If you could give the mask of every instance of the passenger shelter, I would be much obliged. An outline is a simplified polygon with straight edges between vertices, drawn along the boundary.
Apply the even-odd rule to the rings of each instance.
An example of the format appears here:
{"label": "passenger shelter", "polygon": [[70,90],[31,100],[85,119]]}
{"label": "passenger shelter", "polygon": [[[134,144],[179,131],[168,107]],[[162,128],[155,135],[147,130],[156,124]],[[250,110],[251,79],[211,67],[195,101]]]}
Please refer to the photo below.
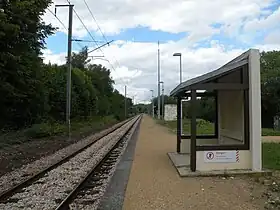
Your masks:
{"label": "passenger shelter", "polygon": [[[170,95],[177,98],[177,154],[186,154],[184,161],[188,162],[192,172],[199,171],[230,170],[241,169],[255,171],[262,171],[261,144],[261,97],[260,74],[260,54],[258,49],[250,49],[218,69],[187,81],[183,82],[171,91]],[[197,135],[197,112],[196,107],[197,97],[214,97],[216,109],[215,131],[213,135]],[[188,98],[190,99],[191,114],[190,118],[191,122],[190,135],[186,135],[182,134],[181,101]]]}

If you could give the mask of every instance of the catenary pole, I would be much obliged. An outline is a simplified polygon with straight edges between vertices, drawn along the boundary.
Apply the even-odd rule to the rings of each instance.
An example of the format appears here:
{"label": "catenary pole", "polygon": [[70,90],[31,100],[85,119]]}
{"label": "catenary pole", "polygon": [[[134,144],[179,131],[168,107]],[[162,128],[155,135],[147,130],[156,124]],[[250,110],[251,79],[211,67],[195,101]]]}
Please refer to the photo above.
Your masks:
{"label": "catenary pole", "polygon": [[55,5],[55,16],[56,14],[56,8],[59,7],[69,7],[69,15],[68,34],[68,43],[67,64],[68,68],[67,73],[67,77],[66,98],[66,122],[68,126],[68,133],[69,139],[71,136],[71,80],[72,62],[72,34],[73,16],[73,9],[74,5],[70,4],[68,5]]}
{"label": "catenary pole", "polygon": [[162,120],[164,120],[164,81],[162,84]]}
{"label": "catenary pole", "polygon": [[158,116],[158,119],[160,119],[160,55],[159,40],[158,42],[158,114],[157,112]]}
{"label": "catenary pole", "polygon": [[127,117],[127,87],[125,84],[125,120]]}

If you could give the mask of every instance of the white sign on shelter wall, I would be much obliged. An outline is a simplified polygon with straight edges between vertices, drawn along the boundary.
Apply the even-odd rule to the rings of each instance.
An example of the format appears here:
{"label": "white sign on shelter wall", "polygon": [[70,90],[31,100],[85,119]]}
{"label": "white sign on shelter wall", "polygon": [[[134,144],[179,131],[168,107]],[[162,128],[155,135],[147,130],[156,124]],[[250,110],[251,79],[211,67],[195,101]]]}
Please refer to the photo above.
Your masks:
{"label": "white sign on shelter wall", "polygon": [[212,163],[210,162],[217,163],[232,163],[239,162],[239,151],[237,150],[235,151],[205,151],[204,154],[204,162],[205,162]]}

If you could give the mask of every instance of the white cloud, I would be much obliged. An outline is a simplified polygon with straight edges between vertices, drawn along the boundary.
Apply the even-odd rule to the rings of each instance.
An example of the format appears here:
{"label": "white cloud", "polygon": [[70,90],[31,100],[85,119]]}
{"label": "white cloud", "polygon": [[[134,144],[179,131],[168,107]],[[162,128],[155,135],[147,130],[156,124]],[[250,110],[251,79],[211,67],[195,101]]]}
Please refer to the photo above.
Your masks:
{"label": "white cloud", "polygon": [[123,79],[127,78],[128,79],[132,79],[138,77],[142,75],[142,71],[140,70],[129,70],[128,67],[122,67],[117,69],[119,70],[117,71],[112,71],[112,76],[114,79],[118,79],[122,78]]}
{"label": "white cloud", "polygon": [[263,45],[256,45],[255,48],[258,49],[262,52],[263,51],[271,51],[276,50],[280,51],[280,44],[267,44]]}
{"label": "white cloud", "polygon": [[278,9],[273,12],[269,15],[265,17],[261,18],[256,17],[256,18],[247,22],[244,27],[244,31],[246,32],[251,31],[255,32],[259,30],[263,30],[265,29],[267,30],[275,27],[279,24],[280,18],[280,7],[279,5]]}
{"label": "white cloud", "polygon": [[[119,68],[115,63],[111,62],[115,66],[116,72],[112,70],[112,74],[113,78],[116,82],[116,88],[124,95],[124,86],[127,85],[128,95],[131,96],[136,95],[135,98],[138,102],[143,101],[148,101],[151,96],[150,90],[153,89],[156,96],[157,94],[157,43],[135,43],[129,42],[120,46],[112,45],[104,50],[105,53],[109,58],[114,55],[122,55],[118,57],[120,65]],[[172,56],[174,52],[182,52],[183,70],[183,81],[196,76],[197,76],[215,69],[243,52],[243,49],[238,49],[226,50],[224,46],[217,41],[212,41],[211,47],[207,48],[197,48],[199,49],[183,48],[182,41],[178,41],[180,45],[176,42],[169,42],[161,45],[161,79],[165,84],[165,93],[169,94],[169,92],[179,83],[179,58]],[[50,60],[63,62],[58,59],[55,60],[56,55],[52,55],[49,51],[45,56]],[[95,63],[104,65],[111,69],[107,62],[103,60],[98,59],[93,61]]]}
{"label": "white cloud", "polygon": [[55,54],[51,51],[52,50],[46,49],[42,51],[43,55],[43,59],[45,63],[54,63],[60,65],[65,64],[66,60],[66,53]]}
{"label": "white cloud", "polygon": [[[210,1],[206,0],[180,0],[176,1],[162,0],[144,0],[136,2],[131,0],[114,0],[92,1],[87,0],[88,3],[105,34],[115,34],[128,28],[139,26],[149,27],[151,29],[175,33],[180,32],[188,32],[188,36],[178,41],[170,41],[160,45],[161,53],[161,78],[165,83],[165,93],[169,93],[179,82],[179,58],[172,56],[174,52],[181,52],[183,60],[183,80],[189,79],[215,69],[227,62],[245,50],[231,44],[227,46],[222,45],[218,40],[210,40],[210,47],[193,48],[199,41],[207,39],[221,30],[231,37],[249,40],[253,36],[254,32],[260,29],[273,28],[279,23],[279,8],[275,13],[270,13],[263,9],[270,5],[273,0],[214,0]],[[118,40],[109,46],[102,49],[107,58],[114,67],[116,71],[113,70],[111,65],[106,60],[94,59],[92,63],[99,63],[111,69],[113,78],[116,82],[115,87],[124,95],[124,85],[127,85],[128,96],[132,97],[134,94],[136,102],[149,101],[151,97],[151,88],[157,96],[157,43],[138,42]],[[85,6],[82,0],[70,1],[75,4],[75,9],[82,18],[87,27],[92,31],[96,31],[97,27]],[[280,49],[279,36],[279,31],[276,30],[272,33],[267,35],[263,43],[251,45],[262,50]],[[53,63],[65,63],[65,57],[66,53],[56,55],[49,51],[45,51],[45,62],[51,61]],[[76,18],[74,18],[74,35],[79,36],[83,36],[87,33]],[[68,27],[68,9],[64,8],[59,8],[57,15]],[[45,21],[55,23],[59,27],[59,23],[48,12],[44,18]],[[221,29],[216,29],[210,26],[216,23],[222,24]],[[54,0],[55,3],[65,4],[67,0]],[[142,38],[139,34],[134,34],[132,38],[137,40]],[[244,28],[245,33],[242,37],[239,32],[242,25]],[[98,50],[90,55],[102,55]],[[266,17],[259,19],[259,14],[266,15]]]}
{"label": "white cloud", "polygon": [[[157,95],[157,43],[131,43],[129,42],[121,46],[113,45],[105,49],[105,53],[109,58],[113,55],[120,55],[118,60],[121,65],[118,67],[113,61],[112,63],[117,71],[112,70],[112,76],[116,83],[115,87],[124,95],[124,86],[127,85],[127,92],[130,97],[135,96],[136,102],[149,101],[151,97],[150,89],[154,89],[154,95]],[[221,45],[218,41],[212,41],[210,47],[206,48],[197,48],[199,49],[185,48],[176,42],[170,42],[161,45],[161,79],[165,84],[165,93],[169,94],[172,89],[176,87],[179,82],[179,58],[171,56],[175,52],[182,52],[183,81],[213,70],[219,67],[232,59],[242,53],[245,49],[234,49],[226,50],[225,46]],[[265,45],[256,45],[255,47],[261,50],[280,50],[280,44],[269,44]],[[53,62],[63,63],[61,58],[65,55],[54,55],[47,51],[46,60],[50,60]],[[98,59],[93,61],[95,63],[104,65],[111,69],[109,63],[103,60]]]}
{"label": "white cloud", "polygon": [[[270,5],[273,0],[220,0],[179,0],[175,1],[165,0],[156,0],[152,1],[148,0],[136,1],[126,0],[114,0],[92,1],[87,0],[88,4],[99,23],[103,31],[107,34],[115,34],[129,28],[133,28],[139,26],[148,27],[153,30],[159,30],[172,33],[185,32],[189,32],[190,36],[190,41],[196,41],[201,38],[204,39],[215,33],[220,31],[209,26],[214,23],[220,23],[224,24],[228,33],[235,31],[243,23],[244,18],[251,19],[257,18],[261,14],[263,14],[263,9]],[[97,27],[90,14],[87,8],[82,0],[72,0],[75,9],[89,30],[93,31],[97,31]],[[74,14],[74,19],[73,23],[74,35],[83,36],[87,34],[81,23]],[[68,26],[68,8],[59,8],[56,15]],[[48,11],[44,17],[44,21],[54,23],[59,26],[59,24]],[[66,4],[67,0],[54,0],[55,4]],[[49,8],[54,12],[54,5]],[[250,28],[254,26],[247,26]]]}
{"label": "white cloud", "polygon": [[270,44],[274,45],[275,44],[279,44],[280,46],[280,38],[279,40],[280,34],[280,30],[276,30],[266,36],[264,40],[265,44]]}

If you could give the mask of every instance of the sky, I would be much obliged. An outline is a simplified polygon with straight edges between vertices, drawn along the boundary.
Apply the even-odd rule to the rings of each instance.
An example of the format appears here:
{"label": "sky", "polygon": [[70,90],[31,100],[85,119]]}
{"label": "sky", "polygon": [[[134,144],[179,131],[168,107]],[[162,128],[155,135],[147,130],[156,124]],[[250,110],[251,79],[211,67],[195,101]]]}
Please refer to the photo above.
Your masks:
{"label": "sky", "polygon": [[[174,1],[168,0],[143,0],[139,1],[127,0],[73,0],[69,2],[74,5],[73,24],[73,38],[82,40],[86,42],[73,42],[73,51],[77,52],[84,46],[88,46],[90,50],[109,41],[114,40],[110,45],[90,53],[91,56],[104,56],[104,58],[92,58],[91,63],[101,64],[110,69],[115,83],[114,87],[123,94],[127,85],[127,96],[135,99],[135,103],[148,102],[152,96],[151,90],[155,90],[153,95],[157,97],[158,45],[159,40],[160,58],[160,77],[164,84],[165,94],[169,95],[170,91],[179,84],[179,58],[172,55],[177,52],[182,54],[182,80],[184,81],[216,69],[250,48],[255,48],[261,51],[280,50],[280,0],[178,0]],[[68,7],[61,7],[57,9],[57,16],[65,26],[59,22],[53,14],[55,4],[67,4],[67,0],[53,0],[53,4],[48,9],[42,18],[46,22],[58,28],[55,34],[47,38],[44,52],[44,61],[59,64],[64,64],[67,50]]]}

